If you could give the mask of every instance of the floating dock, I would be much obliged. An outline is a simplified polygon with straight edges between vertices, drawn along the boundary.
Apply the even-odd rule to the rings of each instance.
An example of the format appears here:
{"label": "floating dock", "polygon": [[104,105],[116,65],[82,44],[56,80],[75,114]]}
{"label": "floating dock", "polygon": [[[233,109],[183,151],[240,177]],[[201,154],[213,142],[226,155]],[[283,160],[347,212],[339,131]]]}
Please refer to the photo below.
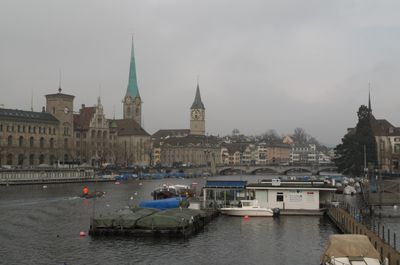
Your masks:
{"label": "floating dock", "polygon": [[212,220],[218,215],[218,212],[213,210],[199,210],[184,208],[179,208],[169,209],[162,211],[156,209],[146,208],[133,208],[131,209],[123,209],[112,215],[105,215],[94,218],[92,218],[90,223],[89,235],[94,236],[122,236],[145,237],[153,236],[154,237],[164,236],[169,237],[181,237],[186,238],[200,231]]}

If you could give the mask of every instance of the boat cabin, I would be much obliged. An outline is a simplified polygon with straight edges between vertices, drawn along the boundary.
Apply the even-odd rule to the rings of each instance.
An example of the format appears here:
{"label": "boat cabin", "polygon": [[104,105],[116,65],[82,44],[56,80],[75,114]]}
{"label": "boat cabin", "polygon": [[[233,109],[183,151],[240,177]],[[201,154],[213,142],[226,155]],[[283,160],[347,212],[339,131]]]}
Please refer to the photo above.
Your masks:
{"label": "boat cabin", "polygon": [[332,186],[321,181],[309,181],[289,180],[273,179],[271,180],[264,180],[258,183],[251,183],[247,184],[246,189],[249,196],[259,201],[260,207],[271,208],[278,208],[284,210],[319,210],[333,200],[334,192],[336,191],[336,187]]}
{"label": "boat cabin", "polygon": [[203,188],[203,208],[218,208],[230,206],[234,206],[239,205],[240,200],[249,199],[246,189],[247,181],[221,180],[207,180],[205,185]]}

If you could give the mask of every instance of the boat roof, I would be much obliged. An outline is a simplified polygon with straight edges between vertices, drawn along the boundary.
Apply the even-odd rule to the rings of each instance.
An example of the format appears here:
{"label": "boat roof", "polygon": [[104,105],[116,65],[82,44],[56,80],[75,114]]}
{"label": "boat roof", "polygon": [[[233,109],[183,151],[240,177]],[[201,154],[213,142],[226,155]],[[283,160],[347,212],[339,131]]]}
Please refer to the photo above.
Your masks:
{"label": "boat roof", "polygon": [[247,189],[260,189],[264,190],[269,189],[288,189],[286,190],[295,189],[319,190],[335,191],[336,187],[326,183],[323,182],[325,181],[309,181],[289,180],[285,180],[273,179],[271,180],[264,180],[258,183],[249,183],[246,188]]}
{"label": "boat roof", "polygon": [[207,180],[205,185],[204,188],[238,188],[245,189],[246,187],[247,181],[226,180]]}
{"label": "boat roof", "polygon": [[338,258],[343,257],[359,257],[376,259],[380,260],[380,255],[370,242],[368,237],[364,235],[342,234],[336,234],[334,235],[330,235],[326,249],[321,259],[321,263],[329,262],[332,257]]}

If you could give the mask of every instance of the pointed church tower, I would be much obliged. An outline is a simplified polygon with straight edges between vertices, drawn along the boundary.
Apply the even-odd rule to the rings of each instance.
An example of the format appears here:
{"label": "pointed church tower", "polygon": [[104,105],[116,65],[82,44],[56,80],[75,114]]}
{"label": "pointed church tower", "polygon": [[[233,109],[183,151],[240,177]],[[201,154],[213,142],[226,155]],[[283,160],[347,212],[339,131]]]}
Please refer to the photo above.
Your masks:
{"label": "pointed church tower", "polygon": [[193,103],[190,109],[190,113],[191,117],[190,122],[190,133],[194,135],[205,135],[205,110],[204,105],[201,99],[199,85],[197,82],[197,86],[195,98]]}
{"label": "pointed church tower", "polygon": [[132,119],[136,121],[141,126],[141,112],[142,100],[141,100],[138,88],[137,81],[135,61],[134,52],[133,37],[132,40],[131,57],[130,64],[129,79],[126,94],[123,100],[123,119]]}

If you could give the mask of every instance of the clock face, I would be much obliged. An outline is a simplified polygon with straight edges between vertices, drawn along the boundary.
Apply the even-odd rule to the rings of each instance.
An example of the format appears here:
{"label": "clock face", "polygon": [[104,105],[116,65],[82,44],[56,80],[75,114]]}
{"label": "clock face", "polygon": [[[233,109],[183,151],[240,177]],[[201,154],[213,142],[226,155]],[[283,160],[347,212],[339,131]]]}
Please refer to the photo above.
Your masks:
{"label": "clock face", "polygon": [[193,110],[192,113],[192,119],[197,120],[201,118],[201,114],[199,110]]}
{"label": "clock face", "polygon": [[68,114],[69,110],[68,107],[65,107],[64,112],[66,114]]}

